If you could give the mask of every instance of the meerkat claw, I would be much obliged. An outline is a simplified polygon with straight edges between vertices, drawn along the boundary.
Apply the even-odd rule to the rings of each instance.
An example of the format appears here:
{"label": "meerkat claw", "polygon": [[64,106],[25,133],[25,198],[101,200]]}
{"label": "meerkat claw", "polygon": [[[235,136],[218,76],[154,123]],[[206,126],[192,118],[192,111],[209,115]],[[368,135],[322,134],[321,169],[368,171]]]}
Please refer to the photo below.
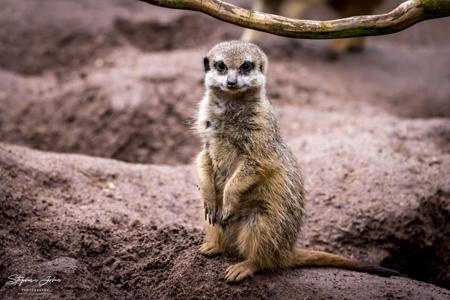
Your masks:
{"label": "meerkat claw", "polygon": [[208,209],[208,207],[205,203],[204,211],[205,221],[209,223],[209,224],[214,226],[218,221],[218,214],[217,209]]}
{"label": "meerkat claw", "polygon": [[232,213],[230,212],[226,212],[222,217],[221,223],[225,224],[228,223],[228,222],[232,216]]}

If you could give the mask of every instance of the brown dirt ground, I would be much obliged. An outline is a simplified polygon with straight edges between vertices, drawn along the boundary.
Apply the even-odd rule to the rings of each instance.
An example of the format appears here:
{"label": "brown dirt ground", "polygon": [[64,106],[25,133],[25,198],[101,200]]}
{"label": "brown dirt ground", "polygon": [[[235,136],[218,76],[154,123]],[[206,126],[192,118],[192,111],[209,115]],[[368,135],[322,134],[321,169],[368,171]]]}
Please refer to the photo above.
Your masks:
{"label": "brown dirt ground", "polygon": [[[308,191],[307,218],[299,245],[331,251],[396,269],[420,281],[398,278],[387,279],[339,270],[291,270],[270,274],[264,273],[240,285],[227,285],[222,281],[223,271],[235,258],[204,259],[195,252],[201,240],[200,202],[191,161],[199,149],[199,143],[190,128],[196,105],[203,92],[201,59],[208,48],[219,41],[239,37],[239,29],[199,14],[161,9],[126,0],[73,1],[51,0],[28,1],[26,5],[12,0],[0,0],[0,143],[0,254],[0,294],[7,299],[26,298],[19,290],[5,285],[9,274],[18,273],[36,277],[54,275],[63,279],[63,284],[53,284],[47,298],[152,299],[186,298],[365,299],[450,299],[450,271],[450,179],[450,37],[444,29],[450,25],[449,19],[429,21],[392,36],[370,38],[365,53],[344,55],[338,61],[328,62],[323,59],[324,41],[297,41],[267,36],[260,43],[269,55],[268,93],[277,111],[284,137],[303,166]],[[320,8],[310,16],[331,17],[330,11]],[[121,160],[129,163],[99,158],[51,152],[77,153]],[[31,150],[11,145],[15,144],[50,152]]]}
{"label": "brown dirt ground", "polygon": [[[235,262],[238,258],[228,257],[204,258],[196,252],[202,240],[200,202],[195,185],[193,166],[164,166],[129,164],[111,160],[75,155],[41,152],[11,145],[0,144],[0,161],[2,181],[0,187],[1,250],[0,273],[1,292],[4,299],[15,299],[26,296],[19,288],[5,285],[11,273],[43,278],[50,275],[62,279],[62,283],[55,283],[48,287],[51,291],[44,296],[50,299],[187,299],[213,298],[218,299],[359,299],[449,299],[450,291],[430,284],[405,278],[383,278],[366,274],[330,269],[294,269],[256,275],[253,279],[238,285],[228,285],[223,280],[223,272],[229,264]],[[361,186],[366,182],[355,183],[347,190],[342,190],[342,176],[353,182],[358,173],[353,173],[346,167],[334,169],[330,178],[328,162],[316,163],[316,157],[331,155],[328,149],[318,153],[310,152],[303,161],[306,169],[318,168],[310,173],[308,182],[311,198],[307,205],[308,215],[304,233],[298,243],[304,246],[341,253],[363,260],[390,266],[397,266],[399,258],[407,259],[409,267],[422,268],[422,272],[441,272],[445,281],[448,263],[448,225],[448,182],[439,177],[441,166],[448,168],[450,161],[448,156],[428,174],[433,183],[424,184],[412,195],[403,187],[410,182],[399,170],[389,175],[396,184],[384,181],[385,173],[367,166],[364,161],[376,159],[371,151],[365,151],[365,160],[351,163],[369,175],[366,180],[385,190],[386,199],[378,199],[380,192],[369,192],[367,197],[360,196]],[[348,163],[365,145],[359,141],[342,143],[339,158]],[[405,168],[414,168],[401,156],[397,162]],[[308,138],[299,144],[311,145],[317,140]],[[398,253],[401,245],[410,246],[409,250]],[[324,181],[328,183],[326,187],[314,183]],[[433,252],[433,257],[419,256]],[[393,204],[393,199],[402,202]],[[370,148],[377,146],[369,143]]]}

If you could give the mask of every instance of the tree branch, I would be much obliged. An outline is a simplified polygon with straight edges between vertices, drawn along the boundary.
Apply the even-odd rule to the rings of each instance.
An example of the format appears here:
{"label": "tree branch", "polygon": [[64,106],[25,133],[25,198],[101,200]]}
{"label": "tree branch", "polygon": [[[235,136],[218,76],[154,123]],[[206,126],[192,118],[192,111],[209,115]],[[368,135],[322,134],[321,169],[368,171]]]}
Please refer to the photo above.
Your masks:
{"label": "tree branch", "polygon": [[220,0],[139,0],[147,3],[164,7],[197,11],[204,13],[221,20],[239,26],[287,37],[309,39],[321,39],[344,38],[362,36],[384,35],[400,31],[424,20],[450,16],[450,0],[412,0],[406,1],[388,13],[379,15],[358,16],[340,19],[325,21],[293,19],[271,14],[257,12],[239,7]]}

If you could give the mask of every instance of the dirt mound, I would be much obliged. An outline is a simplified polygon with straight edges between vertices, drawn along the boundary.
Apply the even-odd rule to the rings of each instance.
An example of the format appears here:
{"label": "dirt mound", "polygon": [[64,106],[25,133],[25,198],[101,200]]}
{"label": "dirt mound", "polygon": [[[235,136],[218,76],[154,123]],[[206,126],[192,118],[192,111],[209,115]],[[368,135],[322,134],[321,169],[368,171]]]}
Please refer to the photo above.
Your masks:
{"label": "dirt mound", "polygon": [[[3,125],[0,130],[5,140],[12,143],[25,144],[37,149],[62,152],[70,152],[109,157],[132,162],[148,163],[146,162],[173,164],[191,162],[199,146],[198,140],[194,138],[191,129],[195,106],[187,102],[175,104],[173,99],[182,98],[187,91],[173,88],[176,78],[159,79],[157,84],[150,85],[152,79],[147,78],[128,84],[119,83],[112,89],[107,90],[94,86],[85,87],[81,90],[75,88],[44,101],[26,101],[14,104],[14,108],[8,112],[10,118],[5,116],[0,122]],[[126,90],[130,91],[128,97],[119,99],[120,103],[114,100],[114,92]],[[196,89],[201,88],[197,83]],[[139,102],[133,105],[133,101]]]}
{"label": "dirt mound", "polygon": [[[191,162],[199,148],[199,142],[191,130],[192,119],[195,115],[196,105],[203,93],[201,60],[206,49],[178,52],[139,54],[134,50],[128,49],[102,60],[102,67],[80,69],[79,73],[62,79],[50,77],[27,79],[15,76],[11,82],[4,80],[0,85],[3,89],[0,99],[1,105],[9,109],[0,111],[0,136],[2,141],[30,146],[37,149],[60,152],[73,152],[119,159],[130,162],[175,164]],[[402,76],[412,68],[407,64],[400,67],[394,75],[383,74],[384,65],[370,53],[364,57],[352,58],[358,65],[348,59],[324,67],[323,63],[307,54],[302,55],[297,64],[285,60],[271,61],[268,86],[269,96],[281,114],[286,114],[289,118],[280,118],[283,129],[298,123],[297,134],[301,128],[303,133],[332,130],[334,125],[318,118],[313,114],[332,112],[345,114],[348,123],[358,116],[369,116],[389,113],[415,117],[444,117],[449,114],[447,105],[450,85],[438,80],[409,87],[410,81]],[[303,120],[290,111],[299,111],[314,111]],[[364,71],[358,66],[367,65],[367,59],[371,60],[371,69]],[[420,63],[414,67],[417,72],[424,66]],[[369,81],[361,77],[361,72],[366,72],[365,76]],[[324,77],[329,78],[327,84],[323,84]]]}
{"label": "dirt mound", "polygon": [[117,31],[125,37],[134,46],[144,51],[158,51],[190,48],[197,47],[204,44],[211,44],[212,41],[228,40],[238,38],[240,30],[238,28],[225,24],[220,25],[218,22],[211,22],[210,18],[196,15],[186,15],[173,20],[169,23],[164,23],[152,21],[140,22],[131,22],[127,19],[117,19],[114,24]]}
{"label": "dirt mound", "polygon": [[[450,217],[450,209],[449,205],[450,193],[446,191],[439,190],[433,195],[427,199],[421,199],[419,207],[409,211],[406,215],[396,222],[396,226],[394,231],[384,237],[383,243],[392,245],[385,248],[390,254],[383,260],[383,264],[390,265],[407,274],[416,279],[435,283],[435,284],[448,287],[450,283],[448,276],[450,273],[450,260],[447,254],[450,251],[447,238],[450,237],[450,231],[447,221]],[[366,228],[367,231],[377,231],[373,228]],[[411,238],[405,238],[406,235]]]}
{"label": "dirt mound", "polygon": [[[21,260],[13,259],[3,264],[1,282],[3,299],[16,299],[17,295],[26,296],[27,292],[17,287],[6,284],[10,279],[4,276],[8,274],[21,274],[27,268],[37,272],[27,272],[29,276],[40,278],[54,277],[62,281],[45,286],[51,290],[47,294],[53,299],[63,298],[70,299],[97,297],[112,299],[193,299],[207,296],[213,298],[227,299],[241,295],[249,295],[253,299],[261,299],[266,293],[264,285],[247,283],[231,289],[222,279],[222,272],[225,267],[224,261],[216,259],[211,260],[199,255],[197,249],[202,238],[198,231],[176,226],[159,228],[155,225],[142,226],[134,224],[127,229],[117,230],[97,224],[75,224],[70,221],[66,221],[52,223],[51,227],[38,223],[17,224],[15,242],[5,238],[3,257],[13,258],[19,256]],[[36,238],[32,246],[26,240],[31,233]],[[211,282],[216,283],[212,289]],[[18,201],[8,197],[10,201]],[[23,250],[28,246],[28,251]],[[37,214],[43,213],[38,210]]]}
{"label": "dirt mound", "polygon": [[[103,33],[96,35],[82,31],[66,33],[62,32],[55,28],[48,28],[43,31],[39,31],[35,32],[27,30],[13,30],[16,25],[12,23],[10,27],[2,27],[2,30],[7,34],[8,42],[7,46],[2,46],[0,50],[0,64],[3,69],[9,70],[26,75],[35,75],[40,74],[46,71],[55,71],[62,72],[66,69],[70,69],[77,68],[86,64],[93,62],[96,58],[101,57],[113,48],[119,46],[119,41],[112,39]],[[13,34],[9,33],[12,31],[16,32]]]}
{"label": "dirt mound", "polygon": [[[450,214],[450,181],[441,174],[447,173],[450,166],[450,155],[448,148],[450,125],[448,121],[407,121],[388,123],[374,117],[373,122],[385,125],[376,129],[368,127],[368,131],[361,130],[364,125],[357,125],[360,129],[357,133],[352,125],[347,125],[338,132],[348,132],[336,139],[336,132],[308,136],[295,140],[292,144],[299,158],[305,160],[305,171],[309,193],[306,209],[309,215],[305,225],[306,245],[314,245],[330,251],[336,251],[335,243],[342,245],[343,249],[349,249],[346,254],[355,255],[362,260],[375,261],[400,271],[414,278],[438,284],[446,287],[450,286],[449,260],[450,246],[446,241],[450,238],[450,233],[446,221]],[[446,147],[442,147],[443,140],[447,140]]]}
{"label": "dirt mound", "polygon": [[[298,296],[302,298],[355,299],[421,299],[429,297],[436,299],[445,299],[450,296],[448,291],[431,285],[403,278],[385,278],[341,270],[295,269],[272,273],[257,274],[253,280],[237,285],[226,284],[223,279],[223,273],[227,266],[237,260],[232,257],[205,258],[197,252],[203,235],[196,227],[200,225],[200,218],[190,214],[196,206],[185,199],[199,196],[186,194],[192,190],[193,179],[188,169],[174,170],[170,168],[126,164],[114,161],[73,155],[53,154],[17,147],[2,145],[0,151],[0,167],[2,178],[0,189],[0,233],[1,239],[0,282],[2,299],[41,295],[51,299],[80,299],[99,298],[142,299],[196,299],[206,297],[225,299],[235,298],[256,299],[276,298],[287,299]],[[7,284],[15,274],[37,279],[53,278],[53,282],[39,287],[36,283],[25,283],[21,286]],[[162,203],[173,209],[180,205],[180,209],[172,219],[167,207],[158,212]],[[171,180],[166,176],[172,176],[173,185],[160,185]],[[160,197],[141,193],[147,191]],[[176,196],[185,191],[184,197]],[[42,291],[29,291],[34,288]]]}
{"label": "dirt mound", "polygon": [[[46,3],[53,12],[46,12],[47,16],[42,15],[36,16],[32,15],[35,3],[31,3],[29,7],[21,7],[7,2],[2,19],[0,33],[0,41],[2,45],[0,52],[0,65],[3,69],[26,75],[40,75],[46,72],[53,72],[61,76],[83,67],[101,64],[101,60],[115,49],[131,46],[146,52],[151,51],[164,51],[197,47],[204,44],[211,44],[217,41],[238,38],[240,30],[233,26],[214,22],[208,17],[191,14],[180,15],[167,13],[170,17],[166,18],[158,16],[159,10],[148,12],[144,20],[134,11],[144,5],[122,1],[117,1],[119,5],[113,5],[106,1],[100,1],[97,5],[83,1],[78,6],[72,7],[71,16],[67,17],[67,11],[61,11],[58,16],[58,10],[65,8]],[[95,10],[102,10],[100,16],[95,16]],[[74,6],[74,3],[66,2],[67,6]],[[98,22],[92,22],[92,18],[98,18]],[[17,27],[18,18],[22,25]]]}

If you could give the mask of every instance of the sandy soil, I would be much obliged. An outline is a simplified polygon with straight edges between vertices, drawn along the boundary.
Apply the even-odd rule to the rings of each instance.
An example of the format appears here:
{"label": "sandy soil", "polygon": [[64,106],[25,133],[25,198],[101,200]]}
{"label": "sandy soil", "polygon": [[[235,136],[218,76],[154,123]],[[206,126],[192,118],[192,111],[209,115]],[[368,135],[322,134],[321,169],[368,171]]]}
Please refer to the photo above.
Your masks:
{"label": "sandy soil", "polygon": [[[323,52],[326,41],[297,41],[267,36],[260,43],[269,55],[268,93],[277,111],[283,135],[303,166],[308,192],[308,216],[299,245],[334,252],[397,269],[414,279],[380,277],[332,269],[295,269],[273,274],[264,273],[241,285],[226,285],[222,279],[224,269],[237,258],[202,258],[196,251],[202,236],[199,198],[192,161],[200,146],[190,127],[197,103],[203,93],[201,60],[206,50],[220,40],[238,38],[240,29],[194,13],[166,10],[127,0],[99,1],[40,0],[27,2],[26,6],[14,0],[1,0],[0,27],[0,241],[0,293],[7,299],[26,297],[19,288],[5,285],[11,273],[38,277],[53,275],[63,279],[62,283],[53,283],[48,298],[85,299],[251,298],[302,299],[450,299],[450,227],[450,68],[450,37],[444,29],[450,25],[449,19],[428,21],[396,35],[370,39],[365,53],[345,55],[335,62],[324,61]],[[312,16],[332,16],[324,8],[310,12]],[[87,155],[59,154],[52,152],[75,153]]]}

